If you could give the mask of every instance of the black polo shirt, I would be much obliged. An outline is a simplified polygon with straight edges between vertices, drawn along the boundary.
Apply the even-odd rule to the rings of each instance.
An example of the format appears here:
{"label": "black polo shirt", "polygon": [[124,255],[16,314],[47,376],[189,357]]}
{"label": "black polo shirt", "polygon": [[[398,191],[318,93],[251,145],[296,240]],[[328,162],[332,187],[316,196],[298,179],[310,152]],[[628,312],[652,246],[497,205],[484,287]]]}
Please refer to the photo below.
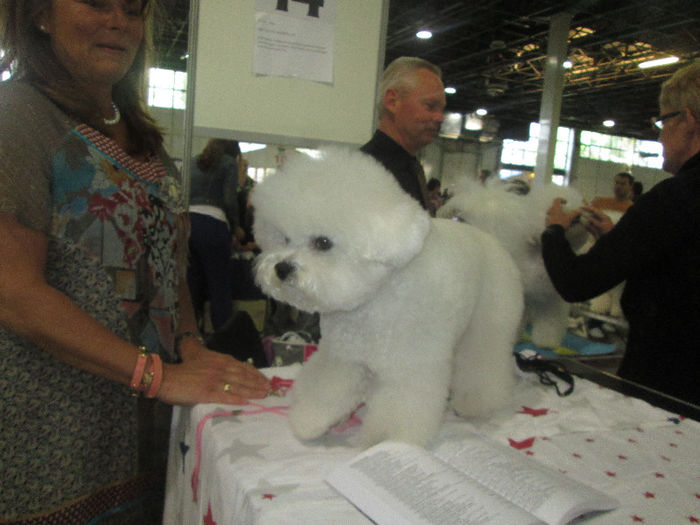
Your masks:
{"label": "black polo shirt", "polygon": [[[371,140],[360,148],[361,151],[370,155],[383,164],[387,170],[391,172],[402,188],[410,195],[421,204],[424,209],[428,209],[427,203],[425,202],[418,179],[418,175],[424,177],[420,164],[415,156],[410,155],[405,149],[384,133],[382,131],[376,130]],[[421,173],[416,173],[419,168]]]}

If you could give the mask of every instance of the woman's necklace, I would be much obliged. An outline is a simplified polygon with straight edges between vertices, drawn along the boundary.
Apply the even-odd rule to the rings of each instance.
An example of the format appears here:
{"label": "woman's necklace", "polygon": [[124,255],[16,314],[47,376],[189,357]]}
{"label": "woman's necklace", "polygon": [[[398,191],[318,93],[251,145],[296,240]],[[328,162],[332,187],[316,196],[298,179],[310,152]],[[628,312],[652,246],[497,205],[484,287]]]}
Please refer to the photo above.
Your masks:
{"label": "woman's necklace", "polygon": [[121,119],[121,114],[118,107],[116,105],[112,100],[111,104],[114,114],[114,115],[112,119],[103,119],[104,124],[110,126],[115,125],[119,123]]}

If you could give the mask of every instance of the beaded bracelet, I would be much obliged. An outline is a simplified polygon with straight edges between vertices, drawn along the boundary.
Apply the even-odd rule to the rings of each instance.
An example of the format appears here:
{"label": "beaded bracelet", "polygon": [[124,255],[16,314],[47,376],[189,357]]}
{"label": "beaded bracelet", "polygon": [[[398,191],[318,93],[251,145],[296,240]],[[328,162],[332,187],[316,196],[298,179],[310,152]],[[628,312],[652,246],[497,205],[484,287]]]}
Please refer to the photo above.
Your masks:
{"label": "beaded bracelet", "polygon": [[150,378],[149,385],[145,395],[146,398],[155,398],[160,388],[163,376],[163,364],[159,355],[155,354],[150,354],[152,366],[149,372]]}
{"label": "beaded bracelet", "polygon": [[146,346],[139,346],[138,348],[139,354],[134,369],[130,383],[131,395],[134,396],[138,396],[142,391],[141,386],[144,375],[145,368],[148,357]]}

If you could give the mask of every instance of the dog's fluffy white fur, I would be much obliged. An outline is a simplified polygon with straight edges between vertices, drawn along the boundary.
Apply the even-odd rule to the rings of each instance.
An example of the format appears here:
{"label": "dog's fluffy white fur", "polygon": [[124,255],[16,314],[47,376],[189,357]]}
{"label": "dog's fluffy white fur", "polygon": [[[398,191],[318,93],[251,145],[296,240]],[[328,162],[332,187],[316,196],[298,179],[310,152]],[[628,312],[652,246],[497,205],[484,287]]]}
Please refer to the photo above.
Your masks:
{"label": "dog's fluffy white fur", "polygon": [[[540,237],[544,228],[546,212],[555,198],[563,198],[567,201],[566,207],[572,210],[584,204],[581,195],[572,188],[553,185],[534,185],[526,195],[511,191],[518,188],[498,181],[485,186],[475,181],[465,179],[453,188],[454,194],[438,212],[438,216],[458,219],[494,235],[511,255],[520,269],[525,297],[524,323],[532,324],[532,342],[541,347],[554,348],[560,344],[567,329],[570,307],[555,290],[547,274],[542,257]],[[582,225],[574,224],[567,232],[567,237],[575,250],[580,249],[589,236]]]}
{"label": "dog's fluffy white fur", "polygon": [[293,387],[290,420],[294,433],[303,440],[319,437],[364,402],[367,406],[360,435],[365,446],[390,438],[425,445],[439,429],[449,395],[454,409],[463,416],[481,416],[508,403],[515,380],[512,352],[524,303],[517,267],[495,238],[481,231],[445,219],[432,219],[375,159],[357,151],[327,150],[321,159],[294,159],[283,171],[262,181],[253,192],[252,203],[255,208],[254,234],[263,251],[256,261],[256,279],[266,293],[303,310],[320,312],[321,339],[318,350],[302,368]]}

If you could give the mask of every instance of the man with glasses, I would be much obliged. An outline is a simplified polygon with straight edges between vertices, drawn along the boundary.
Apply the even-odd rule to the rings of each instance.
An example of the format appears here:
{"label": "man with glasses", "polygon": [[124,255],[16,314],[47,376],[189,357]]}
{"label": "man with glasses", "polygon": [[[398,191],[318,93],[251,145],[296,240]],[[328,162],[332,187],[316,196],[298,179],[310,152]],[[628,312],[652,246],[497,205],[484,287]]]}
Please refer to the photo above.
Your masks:
{"label": "man with glasses", "polygon": [[564,229],[575,218],[563,213],[560,200],[556,200],[548,211],[545,230],[542,236],[542,253],[549,276],[563,298],[571,302],[585,301],[626,280],[621,306],[629,323],[627,348],[618,373],[624,378],[695,404],[700,404],[700,64],[694,64],[678,71],[662,85],[659,101],[661,116],[653,120],[660,131],[659,139],[664,149],[664,170],[675,175],[643,194],[608,233],[603,235],[587,253],[576,256],[564,236]]}

